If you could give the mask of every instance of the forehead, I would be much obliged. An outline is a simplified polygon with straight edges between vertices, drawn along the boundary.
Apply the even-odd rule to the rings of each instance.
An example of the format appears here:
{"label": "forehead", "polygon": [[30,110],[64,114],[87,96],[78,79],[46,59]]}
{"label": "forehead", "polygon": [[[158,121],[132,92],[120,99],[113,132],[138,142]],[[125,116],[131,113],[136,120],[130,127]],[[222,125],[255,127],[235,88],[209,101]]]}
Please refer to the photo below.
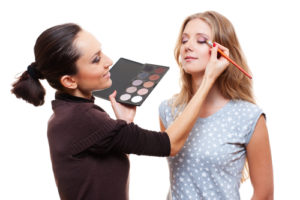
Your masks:
{"label": "forehead", "polygon": [[93,35],[86,31],[83,30],[79,32],[74,42],[74,43],[76,47],[82,56],[83,55],[92,55],[96,52],[100,50],[101,50],[101,45],[100,43]]}
{"label": "forehead", "polygon": [[198,18],[197,18],[189,21],[186,25],[184,29],[183,34],[194,35],[200,33],[205,34],[210,37],[212,36],[212,31],[209,25],[204,21]]}

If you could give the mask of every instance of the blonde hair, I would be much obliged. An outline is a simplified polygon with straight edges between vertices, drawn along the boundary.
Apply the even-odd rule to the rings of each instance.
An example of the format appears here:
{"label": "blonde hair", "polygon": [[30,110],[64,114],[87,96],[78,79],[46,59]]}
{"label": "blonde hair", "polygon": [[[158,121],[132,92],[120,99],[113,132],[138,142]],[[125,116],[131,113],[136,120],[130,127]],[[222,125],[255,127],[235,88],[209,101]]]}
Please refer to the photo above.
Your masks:
{"label": "blonde hair", "polygon": [[[194,14],[190,16],[185,19],[180,30],[179,36],[177,40],[174,52],[175,58],[180,68],[180,82],[181,88],[180,92],[173,97],[172,102],[172,113],[174,114],[176,108],[182,109],[191,99],[193,95],[192,86],[192,82],[191,75],[186,73],[183,69],[180,60],[180,50],[182,43],[182,35],[185,28],[189,21],[196,19],[200,19],[207,23],[210,27],[213,35],[212,40],[228,48],[230,53],[230,58],[234,60],[238,64],[247,72],[251,74],[245,58],[240,46],[239,42],[234,30],[233,26],[229,20],[220,14],[216,12],[212,11],[206,11],[206,12]],[[244,100],[255,104],[252,87],[252,81],[231,64],[230,64],[226,70],[219,76],[215,83],[218,87],[225,98],[235,100]],[[248,164],[246,159],[241,181],[244,182],[249,176]]]}

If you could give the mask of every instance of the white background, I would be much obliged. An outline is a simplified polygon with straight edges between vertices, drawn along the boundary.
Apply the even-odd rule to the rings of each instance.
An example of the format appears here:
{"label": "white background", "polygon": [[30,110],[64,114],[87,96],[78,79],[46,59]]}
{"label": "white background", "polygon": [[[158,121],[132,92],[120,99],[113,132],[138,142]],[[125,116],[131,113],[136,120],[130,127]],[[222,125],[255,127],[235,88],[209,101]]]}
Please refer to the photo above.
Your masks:
{"label": "white background", "polygon": [[[233,24],[253,74],[254,88],[258,104],[266,112],[274,165],[275,199],[299,199],[299,153],[299,94],[299,25],[300,13],[295,1],[235,1],[231,0],[209,1],[153,1],[88,1],[64,1],[60,0],[42,1],[17,1],[9,0],[0,2],[0,54],[1,94],[0,115],[1,119],[0,140],[0,200],[15,199],[47,200],[59,199],[52,171],[46,132],[47,122],[52,112],[50,101],[54,98],[54,90],[49,87],[44,80],[43,83],[47,90],[45,105],[37,108],[18,99],[10,93],[11,85],[17,74],[23,72],[34,59],[33,48],[36,39],[41,32],[50,27],[59,24],[69,22],[75,22],[96,36],[103,46],[103,50],[115,63],[119,57],[123,57],[145,63],[161,64],[171,67],[166,76],[137,111],[135,122],[142,127],[159,131],[158,118],[158,107],[161,101],[170,97],[179,90],[179,72],[173,56],[173,51],[180,27],[185,17],[194,13],[209,10],[215,10],[226,16]],[[156,200],[165,199],[168,188],[168,167],[165,158],[159,158],[131,155],[130,190],[130,200]],[[249,181],[241,186],[241,193],[242,199],[250,199],[252,189]],[[114,118],[109,102],[97,98],[96,103],[105,109]]]}

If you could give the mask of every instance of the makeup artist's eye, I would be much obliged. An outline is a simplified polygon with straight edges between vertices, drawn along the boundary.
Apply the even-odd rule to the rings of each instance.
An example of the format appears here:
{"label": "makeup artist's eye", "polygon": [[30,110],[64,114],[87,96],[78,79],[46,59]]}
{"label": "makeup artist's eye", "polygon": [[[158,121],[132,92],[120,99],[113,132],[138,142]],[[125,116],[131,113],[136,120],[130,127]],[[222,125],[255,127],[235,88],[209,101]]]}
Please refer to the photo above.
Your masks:
{"label": "makeup artist's eye", "polygon": [[92,61],[92,63],[99,63],[101,58],[100,56],[96,56]]}

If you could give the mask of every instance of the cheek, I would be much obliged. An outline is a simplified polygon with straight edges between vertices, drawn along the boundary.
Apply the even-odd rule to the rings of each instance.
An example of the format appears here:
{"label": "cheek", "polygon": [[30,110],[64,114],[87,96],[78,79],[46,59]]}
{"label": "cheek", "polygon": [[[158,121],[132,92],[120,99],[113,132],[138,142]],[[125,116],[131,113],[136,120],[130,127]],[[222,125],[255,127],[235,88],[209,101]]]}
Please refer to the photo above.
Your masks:
{"label": "cheek", "polygon": [[78,77],[80,82],[84,84],[93,84],[93,83],[101,81],[102,73],[100,70],[94,69],[88,69],[90,70],[86,70],[81,72],[80,73]]}
{"label": "cheek", "polygon": [[209,48],[202,48],[198,50],[199,59],[200,58],[202,59],[200,60],[207,61],[208,61],[210,57],[210,55],[211,53]]}

